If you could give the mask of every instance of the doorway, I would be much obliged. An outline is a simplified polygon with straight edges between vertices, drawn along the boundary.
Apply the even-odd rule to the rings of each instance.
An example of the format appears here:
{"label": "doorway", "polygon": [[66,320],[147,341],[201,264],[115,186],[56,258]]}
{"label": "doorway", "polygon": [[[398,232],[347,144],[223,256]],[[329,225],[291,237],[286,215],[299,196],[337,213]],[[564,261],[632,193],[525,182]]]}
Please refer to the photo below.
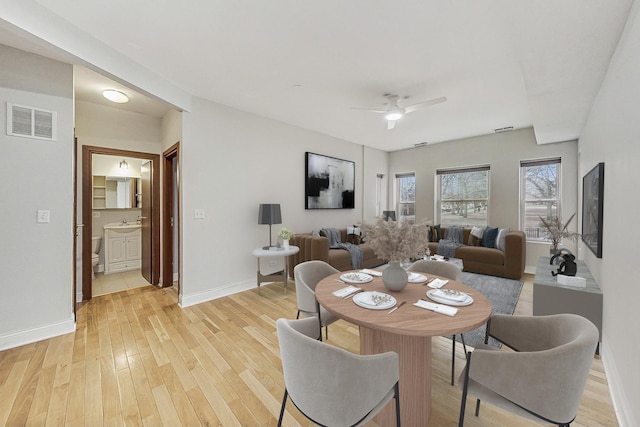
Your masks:
{"label": "doorway", "polygon": [[94,154],[98,154],[127,157],[133,157],[147,160],[149,169],[146,181],[143,175],[142,182],[143,192],[146,185],[148,196],[144,198],[141,218],[142,250],[142,273],[145,279],[152,285],[158,285],[160,272],[160,156],[155,154],[91,146],[83,146],[82,151],[82,215],[84,227],[82,238],[82,299],[86,301],[92,298],[92,271],[91,258],[93,215],[93,190],[92,186],[93,176],[93,167],[92,158]]}

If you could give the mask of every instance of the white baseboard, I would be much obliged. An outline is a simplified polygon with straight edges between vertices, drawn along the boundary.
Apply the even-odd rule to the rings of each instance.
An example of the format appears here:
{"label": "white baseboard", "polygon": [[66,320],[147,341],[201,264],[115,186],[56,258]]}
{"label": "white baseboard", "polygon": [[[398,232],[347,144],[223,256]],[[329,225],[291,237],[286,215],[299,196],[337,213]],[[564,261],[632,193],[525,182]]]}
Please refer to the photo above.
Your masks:
{"label": "white baseboard", "polygon": [[613,360],[615,360],[610,351],[610,347],[605,344],[600,346],[600,351],[613,404],[619,427],[639,426],[640,420],[635,418],[631,404],[627,399],[624,392],[621,387],[620,375]]}
{"label": "white baseboard", "polygon": [[71,314],[69,319],[60,322],[39,327],[28,330],[8,334],[0,336],[0,351],[21,346],[46,339],[65,334],[75,332],[76,328],[73,314]]}
{"label": "white baseboard", "polygon": [[183,308],[198,304],[233,294],[251,289],[256,287],[256,280],[253,279],[242,282],[235,283],[222,288],[208,290],[203,292],[197,293],[190,295],[185,295],[181,294],[179,297],[179,306]]}

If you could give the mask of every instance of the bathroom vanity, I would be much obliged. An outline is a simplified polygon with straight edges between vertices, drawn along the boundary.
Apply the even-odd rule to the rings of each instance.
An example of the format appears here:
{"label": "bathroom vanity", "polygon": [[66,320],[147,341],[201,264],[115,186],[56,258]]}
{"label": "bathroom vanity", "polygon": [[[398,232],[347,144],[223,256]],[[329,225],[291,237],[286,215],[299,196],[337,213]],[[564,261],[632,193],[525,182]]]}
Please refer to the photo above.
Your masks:
{"label": "bathroom vanity", "polygon": [[112,223],[104,226],[105,240],[105,265],[104,274],[109,274],[113,273],[139,269],[141,268],[141,224]]}

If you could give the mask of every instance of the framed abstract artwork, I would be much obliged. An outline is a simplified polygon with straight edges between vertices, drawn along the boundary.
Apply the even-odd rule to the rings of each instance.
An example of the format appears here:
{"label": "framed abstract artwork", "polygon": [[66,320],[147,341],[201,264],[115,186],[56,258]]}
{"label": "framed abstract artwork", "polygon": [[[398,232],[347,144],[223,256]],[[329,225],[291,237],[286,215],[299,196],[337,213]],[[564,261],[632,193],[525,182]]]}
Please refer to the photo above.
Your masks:
{"label": "framed abstract artwork", "polygon": [[599,163],[583,177],[582,219],[582,239],[585,244],[598,258],[602,258],[603,226],[603,206],[604,184],[604,163]]}
{"label": "framed abstract artwork", "polygon": [[305,209],[353,209],[355,205],[354,188],[355,190],[355,163],[352,161],[344,160],[309,152],[305,152]]}

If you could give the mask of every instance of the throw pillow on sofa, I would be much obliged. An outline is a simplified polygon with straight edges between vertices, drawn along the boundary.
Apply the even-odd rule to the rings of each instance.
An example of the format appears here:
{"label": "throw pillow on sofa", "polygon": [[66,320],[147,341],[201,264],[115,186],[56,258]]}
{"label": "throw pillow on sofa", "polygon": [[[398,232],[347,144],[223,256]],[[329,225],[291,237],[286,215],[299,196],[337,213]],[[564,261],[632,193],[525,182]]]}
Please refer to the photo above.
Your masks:
{"label": "throw pillow on sofa", "polygon": [[442,231],[441,229],[441,225],[435,225],[431,227],[431,236],[430,241],[435,242],[439,242],[443,237]]}
{"label": "throw pillow on sofa", "polygon": [[497,235],[495,247],[500,250],[504,252],[505,248],[505,240],[506,234],[511,230],[508,228],[500,228]]}
{"label": "throw pillow on sofa", "polygon": [[470,234],[473,235],[479,239],[482,239],[484,234],[485,228],[481,227],[478,227],[474,226],[471,231]]}
{"label": "throw pillow on sofa", "polygon": [[482,246],[490,248],[495,248],[496,246],[496,241],[499,229],[498,228],[494,228],[487,226],[484,232],[484,234],[482,240]]}

